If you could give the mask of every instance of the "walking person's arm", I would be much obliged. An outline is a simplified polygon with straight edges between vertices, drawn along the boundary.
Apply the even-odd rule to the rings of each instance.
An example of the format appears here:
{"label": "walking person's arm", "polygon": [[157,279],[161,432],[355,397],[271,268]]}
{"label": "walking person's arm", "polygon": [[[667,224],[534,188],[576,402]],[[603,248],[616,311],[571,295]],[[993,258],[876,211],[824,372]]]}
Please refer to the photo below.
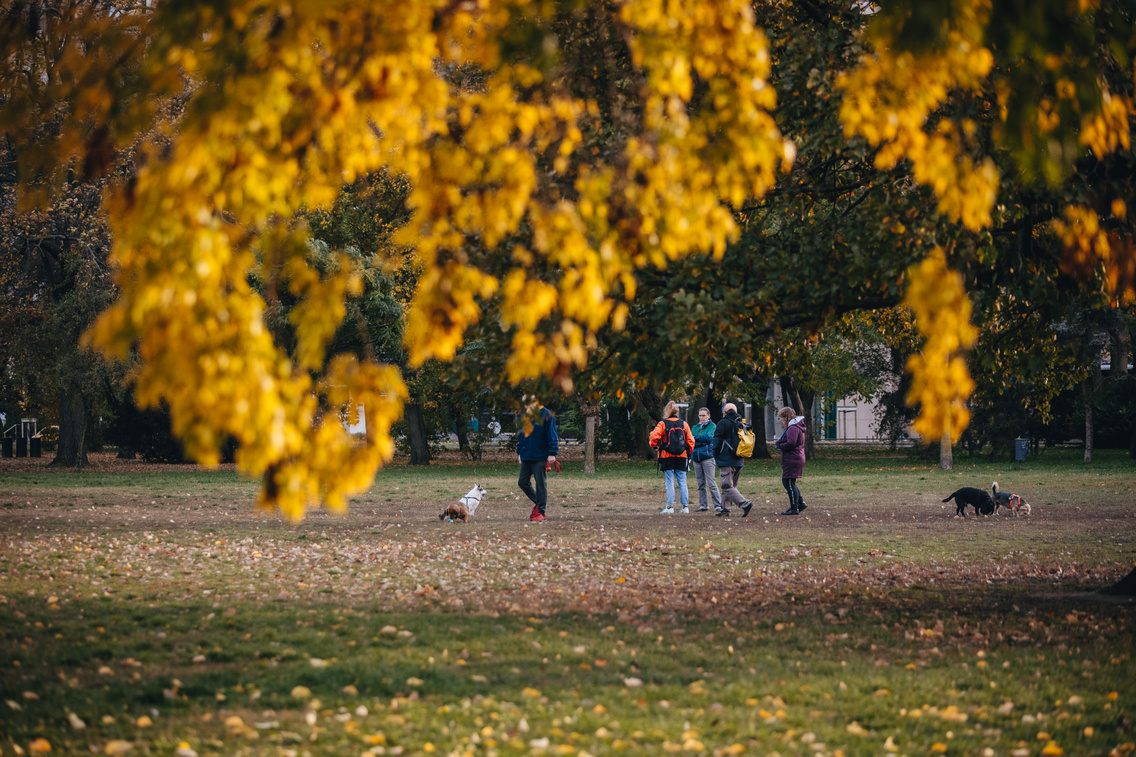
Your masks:
{"label": "walking person's arm", "polygon": [[555,417],[551,412],[546,410],[547,416],[545,421],[548,445],[547,443],[548,462],[555,462],[559,451],[558,447],[559,441]]}

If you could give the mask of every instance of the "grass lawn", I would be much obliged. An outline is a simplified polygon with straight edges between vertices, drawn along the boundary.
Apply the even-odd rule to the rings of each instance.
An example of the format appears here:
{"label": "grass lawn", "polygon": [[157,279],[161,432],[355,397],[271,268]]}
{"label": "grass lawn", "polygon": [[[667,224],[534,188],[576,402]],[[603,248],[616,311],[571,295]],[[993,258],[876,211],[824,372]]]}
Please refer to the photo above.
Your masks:
{"label": "grass lawn", "polygon": [[[1118,453],[1097,451],[1097,462],[1085,466],[1075,450],[1050,450],[1024,464],[958,458],[954,472],[900,453],[825,449],[801,482],[808,517],[778,517],[786,502],[776,461],[755,461],[745,467],[740,488],[756,503],[750,518],[661,514],[663,482],[650,464],[604,459],[599,474],[585,477],[578,459],[550,478],[549,521],[532,524],[511,462],[387,467],[345,516],[316,511],[298,525],[253,509],[256,485],[228,471],[99,461],[83,474],[46,470],[42,461],[0,461],[0,754],[270,755],[471,754],[1037,755],[1136,754],[1136,603],[1099,593],[1131,570],[1136,553],[1136,465]],[[992,481],[1030,501],[1032,517],[957,518],[942,498],[961,485],[989,488]],[[477,481],[490,493],[470,523],[440,523],[436,515]]]}

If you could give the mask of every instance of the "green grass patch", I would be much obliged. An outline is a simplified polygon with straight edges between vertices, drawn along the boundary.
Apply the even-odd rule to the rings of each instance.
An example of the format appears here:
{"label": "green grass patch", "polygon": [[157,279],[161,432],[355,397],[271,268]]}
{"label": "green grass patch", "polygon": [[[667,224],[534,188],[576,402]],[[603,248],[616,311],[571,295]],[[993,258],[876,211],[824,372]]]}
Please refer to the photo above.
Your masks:
{"label": "green grass patch", "polygon": [[[1025,465],[963,459],[951,473],[901,455],[844,453],[811,463],[803,483],[808,518],[781,518],[784,494],[773,462],[747,464],[741,486],[757,505],[750,517],[660,516],[663,484],[649,464],[607,461],[596,478],[573,469],[550,477],[549,522],[530,524],[512,464],[390,467],[344,516],[315,512],[299,525],[253,510],[255,485],[223,470],[71,475],[0,471],[0,748],[8,755],[47,742],[55,754],[121,753],[171,755],[554,754],[1009,755],[1131,753],[1136,707],[1133,604],[1098,593],[1131,569],[1136,548],[1135,468],[1119,455],[1086,467],[1067,455],[1047,453]],[[1034,504],[1033,517],[959,518],[939,500],[959,485],[988,486],[994,479]],[[436,514],[477,480],[490,494],[469,524],[440,523]]]}

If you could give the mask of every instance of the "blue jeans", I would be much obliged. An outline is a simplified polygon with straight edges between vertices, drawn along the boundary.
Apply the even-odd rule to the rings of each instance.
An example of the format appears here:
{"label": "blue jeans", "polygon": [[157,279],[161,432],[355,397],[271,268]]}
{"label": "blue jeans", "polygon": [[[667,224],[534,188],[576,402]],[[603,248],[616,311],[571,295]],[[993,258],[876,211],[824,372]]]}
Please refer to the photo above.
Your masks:
{"label": "blue jeans", "polygon": [[689,496],[687,482],[687,472],[684,468],[678,470],[668,470],[664,471],[665,476],[666,498],[667,506],[673,506],[675,501],[675,481],[677,477],[679,489],[680,502],[683,507],[689,506]]}

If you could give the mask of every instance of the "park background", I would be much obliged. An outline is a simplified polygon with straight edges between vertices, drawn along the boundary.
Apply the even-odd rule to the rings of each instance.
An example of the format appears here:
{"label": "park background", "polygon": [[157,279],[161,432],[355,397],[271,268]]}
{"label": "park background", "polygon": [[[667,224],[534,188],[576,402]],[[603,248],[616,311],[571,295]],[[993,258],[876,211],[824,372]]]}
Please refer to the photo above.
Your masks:
{"label": "park background", "polygon": [[[1136,18],[1129,0],[999,0],[588,2],[334,0],[328,3],[14,0],[0,4],[0,400],[8,428],[34,416],[49,457],[0,461],[0,749],[10,753],[313,754],[384,753],[1132,754],[1132,460],[1136,453],[1136,377],[1131,373],[1136,275],[1132,134],[1136,110]],[[747,519],[660,518],[661,488],[643,439],[669,397],[718,410],[726,397],[762,407],[772,388],[810,419],[846,397],[878,403],[880,448],[827,445],[827,417],[815,425],[804,487],[808,517],[782,520],[777,459],[752,460],[742,485],[761,507]],[[519,412],[523,393],[544,397],[571,430],[598,431],[597,450],[554,476],[550,522],[527,523],[508,448],[485,447],[468,424]],[[962,484],[988,489],[994,480],[1032,503],[1030,517],[957,518],[941,498]],[[466,525],[439,522],[437,513],[477,481],[491,490],[483,511]]]}

